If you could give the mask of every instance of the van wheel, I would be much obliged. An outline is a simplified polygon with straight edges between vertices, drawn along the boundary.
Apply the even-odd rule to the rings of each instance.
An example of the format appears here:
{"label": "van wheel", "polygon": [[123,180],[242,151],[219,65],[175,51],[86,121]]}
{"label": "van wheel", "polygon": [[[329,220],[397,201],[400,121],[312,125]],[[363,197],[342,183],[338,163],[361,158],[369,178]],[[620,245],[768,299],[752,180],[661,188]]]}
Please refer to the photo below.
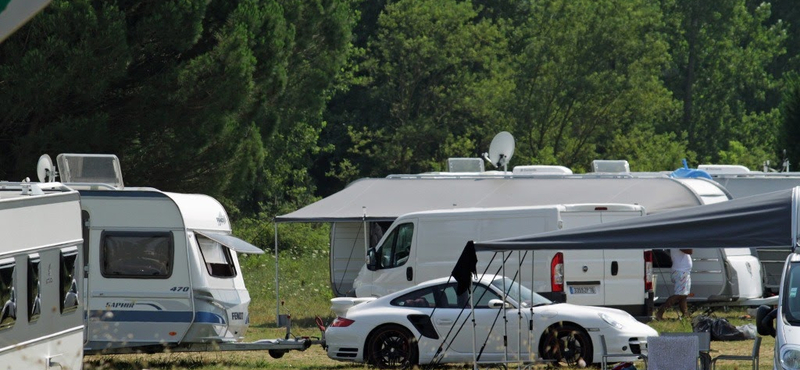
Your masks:
{"label": "van wheel", "polygon": [[410,368],[417,363],[418,353],[416,339],[408,330],[398,325],[386,325],[375,330],[368,338],[366,349],[369,363],[379,368],[392,369],[405,369]]}
{"label": "van wheel", "polygon": [[591,339],[583,328],[569,324],[563,324],[559,323],[548,328],[544,333],[540,341],[539,350],[543,359],[548,360],[552,360],[559,365],[563,364],[572,367],[577,366],[580,360],[584,360],[585,366],[591,365],[592,361],[593,351]]}

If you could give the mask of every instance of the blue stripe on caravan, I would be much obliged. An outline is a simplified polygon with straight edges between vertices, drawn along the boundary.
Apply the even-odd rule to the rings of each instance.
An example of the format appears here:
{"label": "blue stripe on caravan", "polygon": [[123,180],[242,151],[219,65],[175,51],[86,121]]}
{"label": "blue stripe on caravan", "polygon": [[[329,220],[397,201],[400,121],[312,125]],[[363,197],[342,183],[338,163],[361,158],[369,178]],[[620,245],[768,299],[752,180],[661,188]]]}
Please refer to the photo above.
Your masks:
{"label": "blue stripe on caravan", "polygon": [[[96,310],[90,312],[90,317],[105,322],[191,322],[193,312],[187,311],[118,311]],[[217,314],[208,312],[197,312],[194,321],[197,323],[226,324],[225,319],[221,316]]]}

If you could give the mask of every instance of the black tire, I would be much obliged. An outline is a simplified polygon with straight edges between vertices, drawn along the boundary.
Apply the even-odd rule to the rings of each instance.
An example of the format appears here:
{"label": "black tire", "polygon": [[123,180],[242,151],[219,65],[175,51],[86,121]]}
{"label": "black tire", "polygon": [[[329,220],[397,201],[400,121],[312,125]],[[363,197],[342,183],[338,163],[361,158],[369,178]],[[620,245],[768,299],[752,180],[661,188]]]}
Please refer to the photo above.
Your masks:
{"label": "black tire", "polygon": [[283,357],[286,352],[287,351],[279,350],[273,350],[272,349],[268,350],[268,352],[271,357],[275,359],[279,359],[279,358]]}
{"label": "black tire", "polygon": [[408,330],[401,326],[397,325],[387,325],[375,329],[370,335],[366,345],[366,355],[370,364],[376,367],[384,369],[405,369],[410,368],[415,365],[418,360],[418,351],[416,339]]}
{"label": "black tire", "polygon": [[572,367],[576,367],[580,359],[584,361],[586,366],[591,366],[593,358],[593,348],[590,337],[584,329],[580,327],[568,324],[557,324],[548,328],[544,333],[540,341],[539,350],[543,359],[548,360],[554,360],[557,365],[566,365]]}

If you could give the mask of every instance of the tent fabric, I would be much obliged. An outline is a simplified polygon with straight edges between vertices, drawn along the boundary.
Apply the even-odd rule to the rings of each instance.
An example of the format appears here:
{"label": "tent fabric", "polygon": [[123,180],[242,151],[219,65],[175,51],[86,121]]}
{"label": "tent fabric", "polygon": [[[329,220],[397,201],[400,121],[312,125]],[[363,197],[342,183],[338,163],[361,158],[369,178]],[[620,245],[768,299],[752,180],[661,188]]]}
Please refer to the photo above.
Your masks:
{"label": "tent fabric", "polygon": [[795,192],[800,191],[800,187],[791,189],[736,199],[730,201],[673,211],[615,222],[521,237],[475,242],[475,251],[491,251],[557,249],[569,250],[592,249],[638,249],[661,248],[720,248],[784,246],[789,248],[793,241],[792,228]]}
{"label": "tent fabric", "polygon": [[429,210],[480,207],[500,207],[587,203],[618,203],[643,205],[648,213],[694,206],[702,204],[700,196],[709,197],[702,192],[710,192],[720,200],[728,200],[727,192],[713,182],[699,179],[681,180],[658,176],[639,178],[632,177],[610,176],[573,175],[565,177],[539,177],[435,178],[423,177],[401,178],[370,178],[358,180],[339,192],[291,213],[276,217],[275,222],[391,221],[406,213]]}

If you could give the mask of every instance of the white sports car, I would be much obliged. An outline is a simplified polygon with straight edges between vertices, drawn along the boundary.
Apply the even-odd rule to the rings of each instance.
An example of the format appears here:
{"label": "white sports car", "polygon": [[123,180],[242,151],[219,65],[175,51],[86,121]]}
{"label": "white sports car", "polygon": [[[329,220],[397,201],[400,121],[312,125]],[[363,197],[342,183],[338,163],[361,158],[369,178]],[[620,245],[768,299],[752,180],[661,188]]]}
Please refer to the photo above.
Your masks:
{"label": "white sports car", "polygon": [[[616,354],[636,354],[649,336],[657,336],[658,332],[621,310],[607,308],[554,303],[505,277],[486,276],[473,281],[473,298],[468,293],[456,294],[457,283],[451,278],[436,279],[378,298],[334,298],[332,308],[338,316],[325,332],[327,353],[330,358],[343,361],[367,363],[384,368],[401,368],[417,364],[473,362],[474,358],[481,363],[528,362],[546,360],[582,365],[601,361],[602,352],[600,335],[605,336],[608,352]],[[509,292],[503,301],[503,291]],[[470,320],[472,311],[476,320]],[[616,362],[623,359],[615,356]]]}

